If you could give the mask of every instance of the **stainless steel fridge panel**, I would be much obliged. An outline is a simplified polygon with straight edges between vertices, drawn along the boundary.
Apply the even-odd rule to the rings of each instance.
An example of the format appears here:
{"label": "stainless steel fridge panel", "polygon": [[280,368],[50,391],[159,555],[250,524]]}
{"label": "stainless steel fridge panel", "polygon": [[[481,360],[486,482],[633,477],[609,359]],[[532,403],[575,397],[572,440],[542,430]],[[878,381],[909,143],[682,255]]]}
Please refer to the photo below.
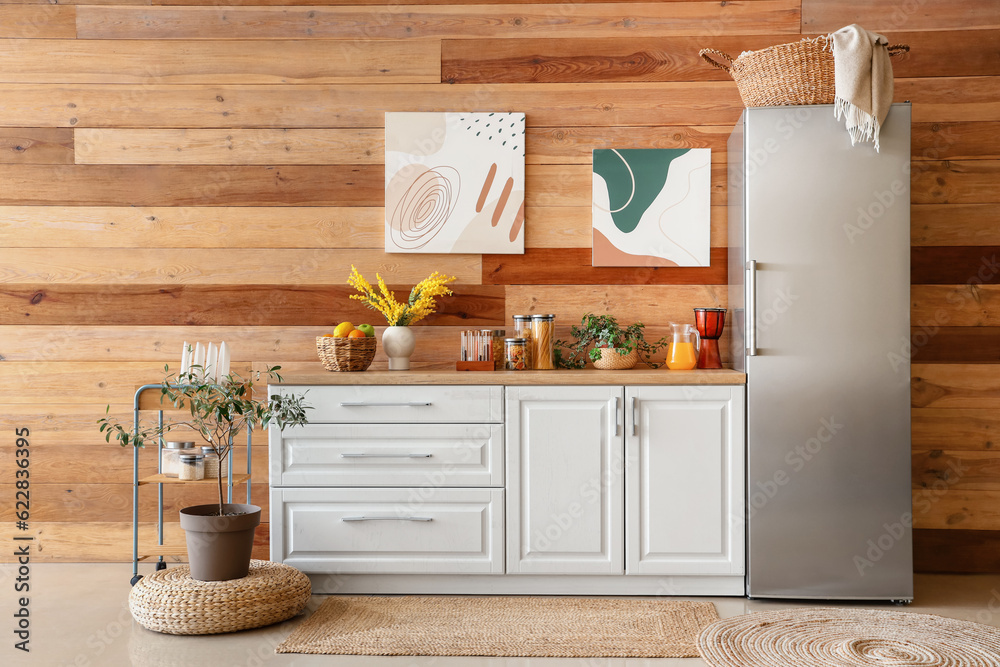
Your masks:
{"label": "stainless steel fridge panel", "polygon": [[746,112],[744,127],[746,261],[756,261],[756,310],[747,314],[746,328],[755,327],[757,355],[745,357],[748,380],[748,591],[754,597],[903,599],[912,597],[912,559],[910,490],[909,337],[909,105],[894,105],[882,130],[880,154],[867,145],[852,147],[846,131],[829,106],[752,109]]}
{"label": "stainless steel fridge panel", "polygon": [[730,136],[727,144],[728,164],[728,198],[727,202],[728,216],[728,274],[729,278],[727,319],[731,337],[731,356],[734,370],[745,373],[745,341],[744,337],[745,325],[744,291],[745,287],[745,215],[744,198],[745,194],[744,181],[746,175],[743,155],[745,138],[743,129],[746,116],[745,110]]}

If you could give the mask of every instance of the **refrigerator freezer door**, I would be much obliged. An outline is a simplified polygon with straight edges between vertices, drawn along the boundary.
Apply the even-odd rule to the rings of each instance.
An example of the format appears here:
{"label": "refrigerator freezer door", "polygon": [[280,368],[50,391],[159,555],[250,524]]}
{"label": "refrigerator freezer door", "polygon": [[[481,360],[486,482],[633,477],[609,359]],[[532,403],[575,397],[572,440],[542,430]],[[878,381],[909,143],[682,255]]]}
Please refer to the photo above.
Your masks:
{"label": "refrigerator freezer door", "polygon": [[756,263],[756,309],[746,314],[746,328],[755,327],[756,355],[744,357],[748,379],[748,592],[750,596],[837,599],[912,599],[912,570],[910,470],[909,283],[909,184],[910,106],[894,104],[881,132],[881,152],[866,144],[852,147],[843,121],[836,121],[830,106],[749,109],[744,121],[745,259]]}

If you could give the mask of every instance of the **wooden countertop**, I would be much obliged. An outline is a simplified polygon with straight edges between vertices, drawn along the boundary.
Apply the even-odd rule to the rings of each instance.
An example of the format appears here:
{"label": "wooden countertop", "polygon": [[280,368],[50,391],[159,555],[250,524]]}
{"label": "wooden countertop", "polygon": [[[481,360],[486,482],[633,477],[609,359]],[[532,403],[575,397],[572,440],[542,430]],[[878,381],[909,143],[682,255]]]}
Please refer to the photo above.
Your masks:
{"label": "wooden countertop", "polygon": [[741,385],[746,383],[746,374],[729,369],[677,371],[643,368],[619,371],[605,371],[593,369],[542,371],[494,371],[416,370],[404,371],[370,370],[359,372],[328,372],[319,367],[318,371],[288,372],[282,368],[283,383],[270,383],[275,386],[288,385],[439,385],[452,384],[517,386],[522,385],[606,385],[610,384],[647,385]]}

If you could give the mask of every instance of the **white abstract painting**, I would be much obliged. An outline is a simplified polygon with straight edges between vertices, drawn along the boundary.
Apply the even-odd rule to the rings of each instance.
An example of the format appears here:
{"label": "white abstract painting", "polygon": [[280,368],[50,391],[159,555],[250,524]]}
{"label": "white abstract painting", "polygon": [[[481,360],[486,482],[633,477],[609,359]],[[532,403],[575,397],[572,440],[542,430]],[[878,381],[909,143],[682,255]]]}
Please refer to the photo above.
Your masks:
{"label": "white abstract painting", "polygon": [[479,253],[524,254],[524,162],[525,118],[524,113],[390,112],[385,114],[385,251],[392,253]]}

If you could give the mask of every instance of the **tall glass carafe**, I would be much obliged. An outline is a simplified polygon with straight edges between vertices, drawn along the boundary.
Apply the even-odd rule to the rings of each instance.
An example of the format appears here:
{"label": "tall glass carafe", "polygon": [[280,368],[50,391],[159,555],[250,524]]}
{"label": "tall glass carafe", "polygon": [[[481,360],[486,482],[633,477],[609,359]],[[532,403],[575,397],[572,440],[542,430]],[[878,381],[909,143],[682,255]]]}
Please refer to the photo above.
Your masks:
{"label": "tall glass carafe", "polygon": [[690,370],[697,367],[700,338],[697,330],[693,325],[672,323],[670,340],[667,351],[666,364],[670,370]]}

